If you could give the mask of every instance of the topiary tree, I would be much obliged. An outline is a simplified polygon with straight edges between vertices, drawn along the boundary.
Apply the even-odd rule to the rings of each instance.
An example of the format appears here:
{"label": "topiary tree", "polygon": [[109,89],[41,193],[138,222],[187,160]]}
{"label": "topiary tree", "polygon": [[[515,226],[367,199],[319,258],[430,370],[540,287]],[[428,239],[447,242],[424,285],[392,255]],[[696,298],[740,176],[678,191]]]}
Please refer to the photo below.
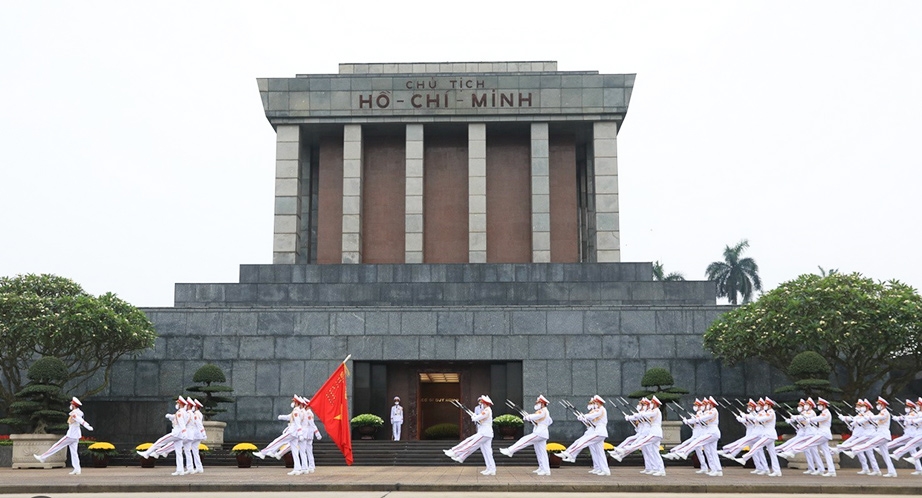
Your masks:
{"label": "topiary tree", "polygon": [[832,371],[831,367],[824,357],[813,351],[805,351],[796,355],[787,369],[788,376],[794,381],[794,385],[783,386],[775,390],[779,393],[802,391],[809,398],[831,393],[842,393],[841,389],[834,387],[828,379]]}
{"label": "topiary tree", "polygon": [[143,312],[111,293],[96,297],[85,292],[76,282],[60,276],[27,274],[0,278],[0,413],[5,410],[25,384],[22,376],[37,357],[52,356],[64,362],[68,372],[65,383],[70,391],[81,398],[100,392],[109,382],[112,365],[123,356],[136,354],[153,347],[156,337],[153,325]]}
{"label": "topiary tree", "polygon": [[672,386],[675,382],[673,377],[669,371],[665,368],[655,367],[647,370],[641,380],[641,386],[647,389],[644,389],[630,393],[628,397],[637,399],[642,398],[652,398],[654,395],[663,403],[660,409],[665,420],[666,412],[666,404],[673,401],[678,401],[682,395],[690,393],[686,389]]}
{"label": "topiary tree", "polygon": [[68,398],[62,393],[62,386],[69,376],[66,364],[58,358],[52,357],[43,357],[33,363],[28,370],[27,377],[30,381],[24,388],[15,394],[17,400],[9,405],[10,417],[0,420],[0,424],[6,424],[21,430],[37,434],[45,434],[47,430],[66,429]]}
{"label": "topiary tree", "polygon": [[230,386],[220,385],[226,382],[226,377],[221,368],[216,365],[208,363],[204,365],[197,370],[193,377],[193,381],[203,384],[186,388],[187,391],[195,393],[201,393],[205,395],[205,399],[201,401],[204,406],[201,411],[205,420],[211,420],[215,415],[226,411],[226,409],[218,408],[218,403],[234,403],[233,397],[223,395],[220,393],[228,393],[234,391]]}

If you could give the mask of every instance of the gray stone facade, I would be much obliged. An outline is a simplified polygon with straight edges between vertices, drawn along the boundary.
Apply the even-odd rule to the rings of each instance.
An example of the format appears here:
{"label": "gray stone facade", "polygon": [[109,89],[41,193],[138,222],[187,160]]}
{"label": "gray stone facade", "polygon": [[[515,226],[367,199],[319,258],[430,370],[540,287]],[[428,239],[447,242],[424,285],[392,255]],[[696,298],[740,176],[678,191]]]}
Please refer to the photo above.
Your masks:
{"label": "gray stone facade", "polygon": [[[542,393],[554,400],[567,398],[579,404],[595,393],[614,398],[637,390],[644,370],[656,366],[670,368],[678,384],[696,395],[739,395],[771,392],[771,376],[764,365],[745,365],[735,369],[721,368],[701,346],[702,331],[727,308],[714,305],[714,286],[708,282],[654,282],[649,263],[599,263],[591,264],[327,265],[242,265],[240,284],[177,284],[176,307],[145,309],[160,334],[155,348],[138,358],[118,361],[111,385],[94,403],[133,400],[137,410],[165,410],[190,382],[194,371],[208,361],[223,367],[238,399],[220,419],[228,422],[227,440],[268,440],[280,430],[274,415],[285,411],[292,393],[312,395],[342,359],[351,354],[354,361],[433,360],[501,360],[522,362],[523,389],[526,399]],[[553,439],[570,440],[581,431],[579,424],[555,404]],[[112,421],[123,439],[144,439],[151,427],[127,427],[131,416]],[[628,428],[612,422],[613,437]],[[155,424],[153,434],[163,428]]]}

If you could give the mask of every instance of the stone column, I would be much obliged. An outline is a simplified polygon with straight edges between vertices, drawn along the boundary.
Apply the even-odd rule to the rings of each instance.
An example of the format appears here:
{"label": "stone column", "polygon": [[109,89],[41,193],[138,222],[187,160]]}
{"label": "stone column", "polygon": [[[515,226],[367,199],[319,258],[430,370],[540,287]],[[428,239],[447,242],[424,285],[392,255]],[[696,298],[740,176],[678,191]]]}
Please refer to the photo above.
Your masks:
{"label": "stone column", "polygon": [[406,144],[405,231],[405,263],[423,263],[423,225],[424,157],[424,128],[422,124],[407,124],[406,129]]}
{"label": "stone column", "polygon": [[596,238],[596,253],[598,262],[620,262],[620,241],[618,195],[617,140],[617,122],[595,122],[593,128],[593,152],[595,195]]}
{"label": "stone column", "polygon": [[469,263],[485,263],[487,246],[486,229],[486,125],[482,123],[470,123],[468,127],[468,166],[469,194]]}
{"label": "stone column", "polygon": [[548,123],[531,123],[531,210],[532,232],[532,263],[546,263],[551,261],[550,242],[550,207],[549,152]]}
{"label": "stone column", "polygon": [[361,236],[362,178],[363,174],[363,163],[362,130],[361,125],[344,125],[343,172],[343,214],[342,237],[342,264],[361,264],[362,241]]}
{"label": "stone column", "polygon": [[295,264],[299,247],[300,208],[299,179],[300,129],[298,125],[277,125],[277,136],[274,233],[273,244],[273,264]]}

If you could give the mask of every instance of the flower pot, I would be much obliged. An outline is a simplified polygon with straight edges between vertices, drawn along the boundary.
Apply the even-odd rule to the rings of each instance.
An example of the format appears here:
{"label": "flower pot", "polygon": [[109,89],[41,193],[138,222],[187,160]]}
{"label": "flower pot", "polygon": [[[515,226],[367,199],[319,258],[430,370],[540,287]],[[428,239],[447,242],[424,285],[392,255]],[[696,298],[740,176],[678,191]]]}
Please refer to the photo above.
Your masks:
{"label": "flower pot", "polygon": [[367,440],[373,439],[378,427],[373,426],[358,426],[357,430],[360,436],[360,439]]}
{"label": "flower pot", "polygon": [[47,434],[11,434],[10,438],[13,442],[12,468],[57,468],[64,467],[69,450],[65,448],[48,458],[45,463],[38,462],[33,456],[33,454],[41,454],[48,450],[62,436]]}
{"label": "flower pot", "polygon": [[552,468],[559,468],[561,467],[562,459],[554,454],[552,453],[548,453],[548,457],[549,467]]}
{"label": "flower pot", "polygon": [[508,440],[515,439],[516,433],[517,435],[518,428],[514,426],[498,426],[498,429],[503,440]]}
{"label": "flower pot", "polygon": [[241,453],[236,455],[236,459],[238,468],[250,468],[252,464],[252,455],[248,453]]}
{"label": "flower pot", "polygon": [[156,459],[152,457],[148,457],[150,458],[140,458],[140,464],[141,468],[154,468]]}
{"label": "flower pot", "polygon": [[107,468],[109,461],[109,455],[91,455],[93,468]]}
{"label": "flower pot", "polygon": [[203,424],[206,434],[206,438],[203,443],[210,447],[214,446],[219,447],[224,443],[224,432],[227,424],[225,422],[217,421],[204,421]]}
{"label": "flower pot", "polygon": [[289,451],[283,455],[283,459],[285,463],[286,468],[294,468],[294,463],[292,453]]}

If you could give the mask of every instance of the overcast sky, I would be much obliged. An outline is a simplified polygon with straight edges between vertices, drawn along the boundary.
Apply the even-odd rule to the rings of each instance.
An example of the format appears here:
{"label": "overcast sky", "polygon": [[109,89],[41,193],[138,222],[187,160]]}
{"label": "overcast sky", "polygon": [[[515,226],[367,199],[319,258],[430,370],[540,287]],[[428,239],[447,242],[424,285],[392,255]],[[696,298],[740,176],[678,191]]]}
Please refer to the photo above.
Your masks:
{"label": "overcast sky", "polygon": [[922,286],[919,227],[922,210],[922,1],[626,2],[609,0],[588,2],[146,2],[3,2],[0,17],[0,274],[53,273],[72,278],[96,295],[110,290],[138,306],[171,306],[176,282],[237,282],[239,264],[271,263],[275,134],[265,118],[256,85],[257,77],[291,77],[298,73],[336,73],[341,62],[555,60],[559,69],[638,74],[619,142],[622,261],[659,261],[690,279],[703,279],[706,264],[721,259],[724,246],[748,238],[767,290],[820,266]]}

